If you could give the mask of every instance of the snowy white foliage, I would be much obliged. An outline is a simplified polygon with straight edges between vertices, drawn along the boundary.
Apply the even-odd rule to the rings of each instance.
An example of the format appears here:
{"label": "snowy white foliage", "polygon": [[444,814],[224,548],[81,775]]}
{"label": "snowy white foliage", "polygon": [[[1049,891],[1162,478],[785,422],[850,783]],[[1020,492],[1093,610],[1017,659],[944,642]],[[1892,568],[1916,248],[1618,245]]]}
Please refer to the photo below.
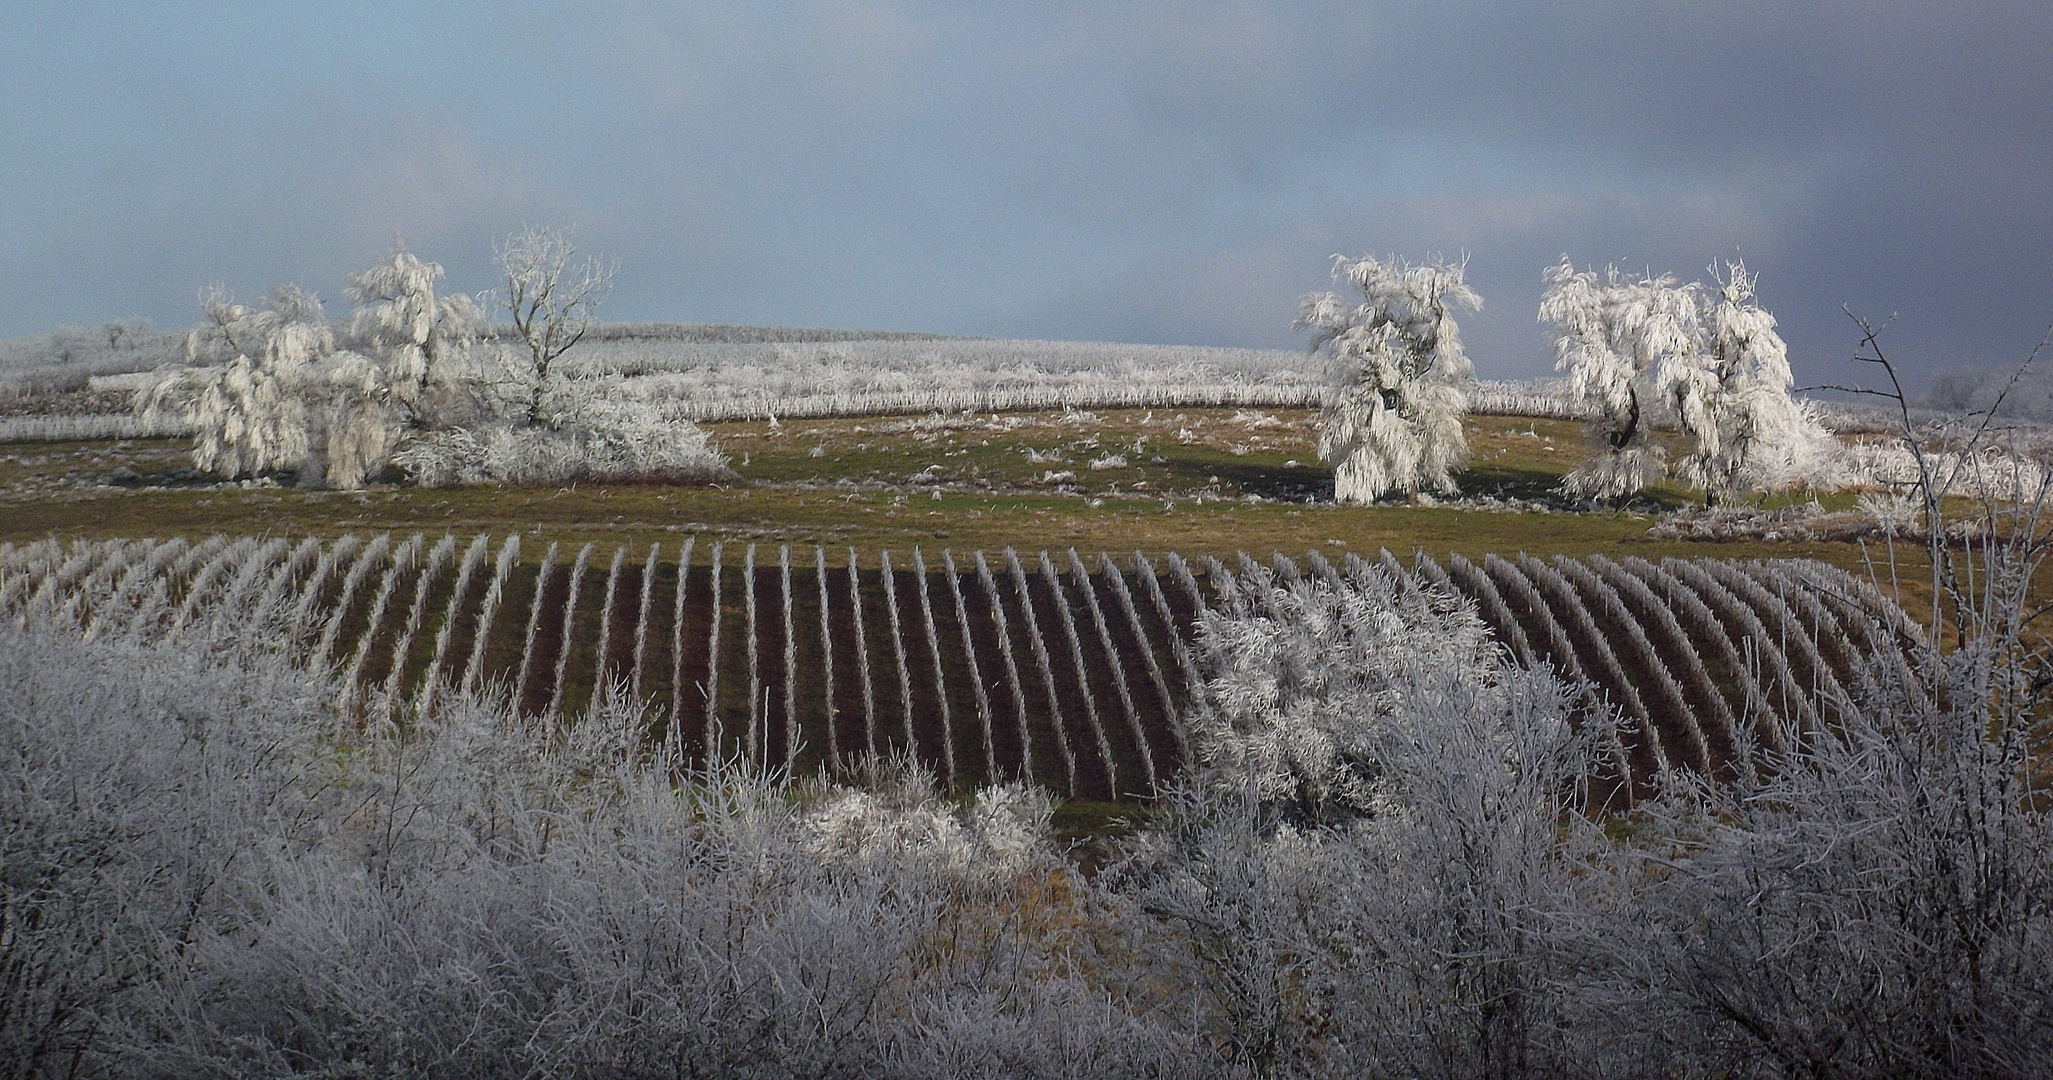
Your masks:
{"label": "snowy white foliage", "polygon": [[303,486],[358,487],[393,463],[424,484],[640,479],[698,480],[721,474],[725,462],[691,421],[665,415],[652,404],[608,394],[597,381],[570,378],[549,366],[576,343],[603,281],[556,284],[563,267],[550,235],[529,230],[502,248],[513,292],[508,304],[534,348],[524,365],[513,350],[480,341],[484,313],[471,297],[436,292],[443,270],[398,247],[387,260],[352,276],[348,293],[356,305],[342,349],[313,295],[283,285],[260,310],[237,305],[216,289],[202,298],[207,320],[190,335],[187,365],[161,371],[138,403],[144,424],[184,426],[195,432],[195,462],[200,468],[229,476],[272,470],[294,470]]}
{"label": "snowy white foliage", "polygon": [[[1628,854],[1660,879],[1620,874],[1633,887],[1629,918],[1609,923],[1634,985],[1659,988],[1651,1012],[1669,1011],[1678,1023],[1716,1023],[1720,1055],[1775,1063],[1789,1072],[1845,1076],[2026,1076],[2053,1056],[2053,1030],[2043,1010],[2053,986],[2044,958],[2053,946],[2053,918],[2042,901],[2053,888],[2053,827],[2033,791],[2034,754],[2043,751],[2044,728],[2013,712],[2020,688],[2006,658],[1973,648],[1932,672],[1874,669],[1864,694],[1869,722],[1814,732],[1788,755],[1772,755],[1768,779],[1726,790],[1699,788],[1647,807],[1644,842]],[[1925,676],[1936,674],[1955,705],[1934,705]],[[1965,695],[1988,690],[1999,705]]]}
{"label": "snowy white foliage", "polygon": [[454,384],[466,381],[461,366],[483,323],[483,313],[475,301],[461,293],[438,295],[436,289],[444,271],[439,264],[425,262],[398,246],[388,260],[352,275],[347,293],[355,305],[350,332],[364,350],[379,359],[393,396],[408,409],[415,425],[435,422],[437,411],[446,411],[449,404],[429,400],[435,383]]}
{"label": "snowy white foliage", "polygon": [[144,372],[175,360],[181,355],[185,336],[183,331],[157,330],[143,317],[115,320],[96,327],[66,325],[45,333],[0,341],[0,393],[25,394],[73,391],[89,387],[92,378]]}
{"label": "snowy white foliage", "polygon": [[1042,789],[1012,784],[981,789],[966,812],[958,813],[941,801],[932,777],[907,761],[886,759],[861,770],[863,787],[832,788],[807,814],[808,846],[817,855],[836,863],[853,864],[876,862],[916,868],[956,879],[966,885],[1012,880],[1041,862],[1053,805]]}
{"label": "snowy white foliage", "polygon": [[221,290],[210,290],[201,297],[206,320],[188,336],[187,365],[166,369],[138,402],[145,424],[175,418],[195,431],[194,461],[199,468],[229,476],[281,469],[299,471],[303,483],[330,482],[341,487],[356,487],[378,470],[401,435],[406,417],[378,363],[358,353],[339,349],[317,298],[295,286],[279,286],[260,309],[237,304]]}
{"label": "snowy white foliage", "polygon": [[1697,348],[1697,286],[1680,284],[1671,276],[1628,279],[1612,267],[1601,277],[1593,271],[1578,271],[1566,260],[1546,272],[1549,286],[1539,308],[1540,319],[1555,326],[1556,368],[1568,372],[1572,392],[1595,404],[1601,416],[1587,427],[1594,455],[1562,479],[1569,494],[1595,499],[1617,499],[1634,493],[1666,473],[1665,450],[1653,438],[1653,409],[1660,403],[1652,388],[1655,374],[1677,357],[1692,358]]}
{"label": "snowy white foliage", "polygon": [[1344,276],[1362,297],[1358,304],[1331,292],[1304,297],[1296,326],[1313,331],[1312,348],[1328,356],[1334,392],[1321,426],[1320,453],[1335,470],[1337,499],[1348,502],[1370,502],[1391,491],[1454,491],[1453,472],[1468,463],[1468,450],[1461,424],[1467,405],[1462,385],[1472,378],[1472,365],[1464,352],[1454,318],[1456,309],[1479,310],[1482,299],[1463,281],[1464,265],[1439,262],[1418,265],[1366,258],[1335,260],[1336,276]]}
{"label": "snowy white foliage", "polygon": [[1615,270],[1578,272],[1566,259],[1548,272],[1549,288],[1539,309],[1540,319],[1554,325],[1558,368],[1568,371],[1573,391],[1599,408],[1602,417],[1590,427],[1594,455],[1563,479],[1569,494],[1613,500],[1633,493],[1665,473],[1664,452],[1648,438],[1653,419],[1677,424],[1689,442],[1675,470],[1683,479],[1705,489],[1710,502],[1739,492],[1779,490],[1795,486],[1830,486],[1837,446],[1811,406],[1791,396],[1793,379],[1774,318],[1754,303],[1754,280],[1740,263],[1730,263],[1712,290],[1667,276],[1630,279]]}
{"label": "snowy white foliage", "polygon": [[1497,664],[1496,648],[1482,622],[1458,595],[1420,591],[1378,570],[1368,570],[1338,584],[1323,580],[1279,581],[1264,567],[1233,581],[1236,596],[1206,610],[1200,624],[1200,648],[1214,663],[1202,706],[1192,717],[1191,739],[1207,775],[1232,786],[1249,785],[1263,803],[1300,820],[1319,822],[1374,814],[1384,793],[1372,748],[1382,719],[1398,711],[1425,672],[1441,670],[1487,675]]}
{"label": "snowy white foliage", "polygon": [[1694,364],[1678,363],[1660,376],[1662,385],[1692,446],[1678,466],[1679,475],[1704,489],[1713,500],[1729,493],[1776,490],[1798,485],[1828,466],[1835,444],[1808,408],[1790,395],[1793,380],[1784,343],[1775,330],[1775,318],[1755,303],[1755,280],[1740,262],[1729,263],[1702,311],[1702,349]]}

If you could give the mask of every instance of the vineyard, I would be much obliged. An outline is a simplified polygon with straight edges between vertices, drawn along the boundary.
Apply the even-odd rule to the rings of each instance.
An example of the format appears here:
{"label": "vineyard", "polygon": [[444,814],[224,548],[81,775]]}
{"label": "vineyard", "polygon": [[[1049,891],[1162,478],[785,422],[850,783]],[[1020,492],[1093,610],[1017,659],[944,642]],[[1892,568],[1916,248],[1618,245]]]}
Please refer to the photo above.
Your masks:
{"label": "vineyard", "polygon": [[1866,658],[1920,641],[1919,628],[1861,578],[1815,561],[1485,557],[1345,559],[1200,560],[1037,553],[892,553],[859,568],[852,550],[715,542],[522,549],[522,540],[381,535],[333,540],[178,539],[0,545],[0,616],[73,625],[88,638],[124,632],[178,636],[216,619],[272,627],[306,665],[340,675],[345,715],[360,724],[411,724],[453,693],[500,692],[545,734],[571,723],[607,693],[643,704],[649,740],[666,742],[687,762],[717,755],[788,775],[845,774],[867,755],[902,752],[925,764],[953,791],[1024,778],[1075,800],[1122,801],[1152,796],[1192,754],[1182,715],[1202,698],[1205,638],[1197,631],[1208,608],[1243,610],[1267,589],[1385,576],[1402,589],[1445,589],[1473,603],[1492,635],[1521,666],[1548,665],[1581,691],[1581,706],[1619,717],[1611,791],[1630,802],[1671,769],[1724,778],[1749,767],[1748,746],[1779,748],[1813,727],[1838,723]]}

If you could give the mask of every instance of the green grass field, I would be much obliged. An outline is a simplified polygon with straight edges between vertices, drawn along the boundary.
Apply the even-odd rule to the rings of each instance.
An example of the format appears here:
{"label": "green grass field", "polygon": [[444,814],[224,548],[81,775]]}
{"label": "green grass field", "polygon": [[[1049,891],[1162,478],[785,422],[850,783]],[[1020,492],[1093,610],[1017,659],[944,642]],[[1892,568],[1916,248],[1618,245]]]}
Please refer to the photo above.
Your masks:
{"label": "green grass field", "polygon": [[[1177,551],[1189,556],[1302,551],[1503,552],[1816,557],[1851,568],[1862,562],[1858,547],[1837,542],[1694,542],[1647,537],[1659,514],[1697,499],[1679,487],[1659,487],[1628,509],[1569,512],[1394,504],[1355,508],[1331,503],[1331,473],[1316,457],[1315,414],[1305,410],[1250,411],[1191,409],[737,423],[710,425],[712,439],[731,457],[733,480],[713,486],[609,485],[554,488],[482,487],[432,490],[392,486],[347,493],[205,483],[190,475],[184,446],[175,441],[21,444],[0,448],[0,541],[188,535],[334,536],[345,532],[504,532],[516,528],[541,543],[659,539],[665,534],[857,548],[867,562],[886,549]],[[1584,451],[1577,423],[1480,416],[1469,423],[1474,462],[1460,480],[1464,497],[1526,504],[1544,497]]]}

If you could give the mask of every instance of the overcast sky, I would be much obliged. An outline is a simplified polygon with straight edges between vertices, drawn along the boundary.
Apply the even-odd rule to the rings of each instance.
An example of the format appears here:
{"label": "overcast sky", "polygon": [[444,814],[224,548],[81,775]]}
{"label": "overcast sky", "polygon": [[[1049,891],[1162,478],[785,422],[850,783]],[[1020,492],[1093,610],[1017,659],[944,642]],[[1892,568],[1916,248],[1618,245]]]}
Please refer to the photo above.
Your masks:
{"label": "overcast sky", "polygon": [[10,3],[0,46],[0,337],[141,314],[166,327],[191,322],[197,288],[218,281],[249,297],[284,279],[316,288],[340,314],[343,279],[403,237],[467,292],[491,288],[490,242],[524,222],[574,224],[581,245],[619,259],[608,317],[1289,347],[1298,296],[1329,287],[1331,254],[1466,255],[1486,309],[1464,323],[1481,374],[1544,374],[1551,362],[1535,313],[1543,268],[1561,257],[1701,277],[1711,261],[1743,255],[1790,342],[1800,381],[1849,378],[1853,332],[1840,307],[1899,319],[1890,341],[1913,371],[2020,359],[2053,317],[2053,3],[1713,2],[996,3],[936,2],[365,4],[100,4]]}

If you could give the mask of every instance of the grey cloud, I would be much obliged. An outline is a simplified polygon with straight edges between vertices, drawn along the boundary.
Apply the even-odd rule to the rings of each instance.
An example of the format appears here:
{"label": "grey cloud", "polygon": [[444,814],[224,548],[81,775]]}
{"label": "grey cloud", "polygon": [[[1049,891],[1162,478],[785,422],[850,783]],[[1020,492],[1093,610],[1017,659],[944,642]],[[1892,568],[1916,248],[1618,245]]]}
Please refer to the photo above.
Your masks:
{"label": "grey cloud", "polygon": [[1841,377],[1851,338],[1839,305],[1902,313],[1900,346],[1921,370],[2020,356],[2053,313],[2053,266],[2043,253],[2053,214],[2053,7],[2023,2],[1938,5],[1730,2],[1173,2],[993,4],[858,0],[660,5],[627,2],[443,8],[423,26],[398,18],[271,26],[278,56],[251,56],[218,45],[200,17],[39,14],[0,56],[0,86],[26,105],[0,119],[0,150],[25,165],[0,194],[26,213],[0,220],[0,333],[137,311],[178,323],[198,283],[298,278],[327,290],[399,230],[468,289],[489,286],[489,238],[526,220],[577,221],[583,241],[622,258],[616,317],[768,321],[1287,346],[1297,295],[1326,286],[1330,254],[1467,252],[1487,308],[1466,325],[1486,373],[1543,372],[1547,351],[1533,318],[1542,268],[1561,255],[1699,275],[1710,260],[1745,255],[1791,340],[1801,378]]}

